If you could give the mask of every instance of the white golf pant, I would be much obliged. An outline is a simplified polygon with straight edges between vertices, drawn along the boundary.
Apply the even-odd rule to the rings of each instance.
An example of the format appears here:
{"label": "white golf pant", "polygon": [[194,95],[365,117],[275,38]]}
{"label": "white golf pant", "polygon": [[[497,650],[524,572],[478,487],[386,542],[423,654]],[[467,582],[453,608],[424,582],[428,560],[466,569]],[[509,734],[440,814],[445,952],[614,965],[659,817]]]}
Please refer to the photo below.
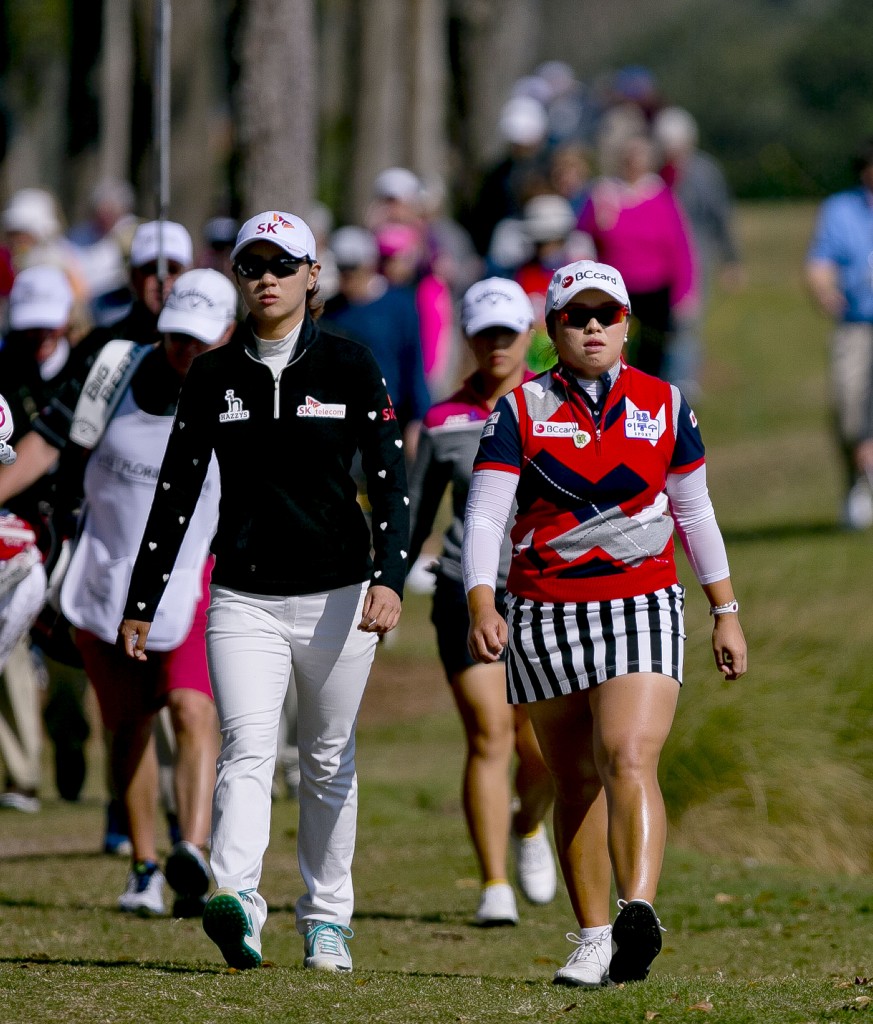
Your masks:
{"label": "white golf pant", "polygon": [[296,903],[297,928],[302,933],[311,919],[349,925],[354,903],[351,868],[356,836],[357,784],[355,765],[355,724],[377,644],[377,635],[357,631],[367,583],[293,598],[250,594],[212,585],[206,638],[209,669],[222,735],[213,806],[211,865],[217,886],[251,892],[262,927],[267,917],[267,904],[257,891],[270,832],[271,792],[284,699],[288,685],[297,687],[300,764],[298,862],[307,892]]}

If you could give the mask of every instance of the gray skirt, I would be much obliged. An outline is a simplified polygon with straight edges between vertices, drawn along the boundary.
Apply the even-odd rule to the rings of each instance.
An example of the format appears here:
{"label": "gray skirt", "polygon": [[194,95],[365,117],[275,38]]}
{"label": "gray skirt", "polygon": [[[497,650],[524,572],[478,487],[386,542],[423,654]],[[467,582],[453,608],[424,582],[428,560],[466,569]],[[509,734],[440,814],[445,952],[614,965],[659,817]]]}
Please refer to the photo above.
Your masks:
{"label": "gray skirt", "polygon": [[681,686],[684,651],[684,587],[677,583],[667,588],[635,597],[588,603],[544,603],[507,594],[508,653],[507,668],[507,691],[509,704],[529,703],[584,690],[614,677],[641,672],[659,673],[674,678]]}

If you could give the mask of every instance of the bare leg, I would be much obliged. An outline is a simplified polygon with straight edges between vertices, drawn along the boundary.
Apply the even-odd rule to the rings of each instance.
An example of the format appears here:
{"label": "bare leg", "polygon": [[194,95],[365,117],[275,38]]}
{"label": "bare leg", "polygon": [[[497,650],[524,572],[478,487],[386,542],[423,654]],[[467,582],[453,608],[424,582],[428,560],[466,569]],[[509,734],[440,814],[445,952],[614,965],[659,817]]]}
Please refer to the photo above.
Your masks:
{"label": "bare leg", "polygon": [[515,786],[519,799],[519,807],[513,818],[513,830],[516,835],[524,836],[533,833],[543,820],[554,798],[554,786],[551,775],[545,763],[527,711],[523,706],[516,706],[514,710],[515,726],[515,744],[518,761],[515,778]]}
{"label": "bare leg", "polygon": [[156,811],[158,780],[157,761],[152,733],[152,716],[133,722],[121,722],[112,736],[112,766],[115,789],[123,802],[127,816],[134,861],[157,861],[156,836]]}
{"label": "bare leg", "polygon": [[452,691],[465,728],[467,743],[467,755],[463,783],[463,803],[469,831],[485,883],[507,879],[506,868],[510,811],[510,769],[514,737],[513,710],[506,700],[504,667],[501,662],[489,665],[476,665],[455,675],[452,680]]}
{"label": "bare leg", "polygon": [[680,688],[675,680],[659,674],[641,673],[612,679],[591,691],[591,706],[594,717],[594,753],[605,790],[609,812],[609,849],[619,897],[627,900],[642,899],[654,904],[666,841],[666,815],[657,775],[659,756],[671,728]]}
{"label": "bare leg", "polygon": [[168,703],[177,744],[175,771],[175,795],[182,838],[200,847],[205,846],[210,833],[212,796],[215,784],[216,761],[218,752],[218,732],[217,717],[213,701],[203,693],[193,690],[180,689],[169,692]]}
{"label": "bare leg", "polygon": [[554,824],[555,842],[559,861],[575,915],[581,928],[604,926],[610,921],[609,903],[611,875],[606,839],[606,799],[595,764],[592,746],[593,722],[588,692],[584,692],[529,704],[527,708],[546,763],[553,777],[555,788]]}

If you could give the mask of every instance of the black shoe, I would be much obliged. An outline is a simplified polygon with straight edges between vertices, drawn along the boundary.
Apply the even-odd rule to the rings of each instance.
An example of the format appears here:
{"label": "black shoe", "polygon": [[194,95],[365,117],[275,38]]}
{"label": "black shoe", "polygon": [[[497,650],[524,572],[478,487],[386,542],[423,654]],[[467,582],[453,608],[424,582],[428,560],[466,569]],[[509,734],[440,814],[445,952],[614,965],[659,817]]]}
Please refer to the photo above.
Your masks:
{"label": "black shoe", "polygon": [[662,948],[661,925],[651,905],[643,900],[619,901],[622,908],[613,925],[612,939],[617,948],[610,963],[609,978],[615,984],[632,981],[642,981],[647,977],[652,963]]}
{"label": "black shoe", "polygon": [[190,897],[192,896],[178,896],[174,901],[171,915],[175,918],[202,918],[204,908],[206,904],[207,900],[206,896]]}
{"label": "black shoe", "polygon": [[205,895],[208,891],[210,879],[208,866],[200,850],[192,842],[180,841],[173,848],[167,860],[164,873],[167,881],[180,898],[197,898]]}

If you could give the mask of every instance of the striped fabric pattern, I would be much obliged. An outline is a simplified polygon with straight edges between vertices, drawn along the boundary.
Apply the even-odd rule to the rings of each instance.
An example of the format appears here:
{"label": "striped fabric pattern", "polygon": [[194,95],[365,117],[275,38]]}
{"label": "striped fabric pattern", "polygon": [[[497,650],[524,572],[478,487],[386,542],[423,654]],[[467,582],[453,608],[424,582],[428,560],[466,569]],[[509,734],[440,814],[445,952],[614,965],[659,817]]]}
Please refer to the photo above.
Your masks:
{"label": "striped fabric pattern", "polygon": [[684,652],[684,587],[678,583],[649,594],[598,602],[578,603],[548,603],[507,595],[507,620],[509,632],[509,654],[507,668],[508,701],[513,704],[529,703],[580,691],[618,676],[639,672],[655,672],[674,678],[681,684]]}

